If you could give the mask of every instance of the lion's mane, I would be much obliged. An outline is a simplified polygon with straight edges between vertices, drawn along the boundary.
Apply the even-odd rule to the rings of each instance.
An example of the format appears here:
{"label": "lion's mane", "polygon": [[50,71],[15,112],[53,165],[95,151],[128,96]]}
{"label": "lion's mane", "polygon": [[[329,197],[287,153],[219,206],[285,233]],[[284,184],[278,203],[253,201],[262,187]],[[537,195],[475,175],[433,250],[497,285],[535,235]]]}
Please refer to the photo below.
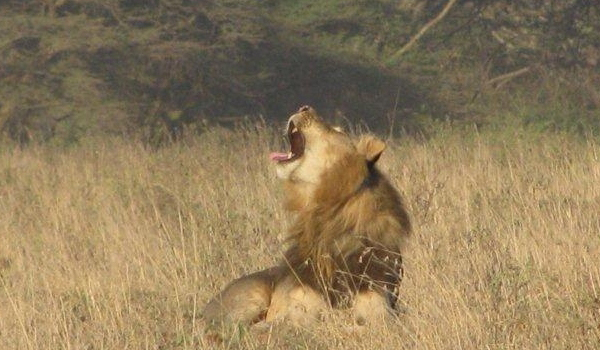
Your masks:
{"label": "lion's mane", "polygon": [[369,288],[393,293],[402,277],[402,262],[400,252],[404,241],[411,231],[410,221],[401,198],[389,181],[375,166],[379,153],[375,159],[367,159],[361,151],[341,159],[326,172],[307,202],[294,200],[303,196],[301,188],[294,188],[295,184],[288,180],[286,187],[289,197],[287,201],[289,210],[295,211],[297,215],[289,230],[288,248],[285,254],[285,262],[290,270],[301,282],[321,292],[332,305],[336,306],[349,300],[352,294]]}

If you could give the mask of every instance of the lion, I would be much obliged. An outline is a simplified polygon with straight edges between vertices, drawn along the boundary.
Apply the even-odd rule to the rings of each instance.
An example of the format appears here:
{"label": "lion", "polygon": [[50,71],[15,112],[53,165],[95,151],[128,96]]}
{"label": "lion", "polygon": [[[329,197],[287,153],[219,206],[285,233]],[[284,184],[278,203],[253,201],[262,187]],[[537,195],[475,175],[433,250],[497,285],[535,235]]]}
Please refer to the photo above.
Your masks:
{"label": "lion", "polygon": [[387,145],[374,135],[362,135],[355,141],[347,134],[323,121],[312,107],[304,106],[288,119],[287,128],[290,150],[286,153],[273,152],[269,158],[274,162],[277,176],[284,184],[284,207],[296,215],[288,231],[287,247],[280,265],[245,276],[233,281],[206,305],[201,315],[209,324],[232,323],[249,325],[264,321],[288,320],[297,325],[308,325],[322,317],[322,312],[329,308],[351,308],[357,325],[363,325],[394,314],[398,297],[398,287],[403,276],[401,251],[411,232],[411,223],[401,196],[375,165]]}

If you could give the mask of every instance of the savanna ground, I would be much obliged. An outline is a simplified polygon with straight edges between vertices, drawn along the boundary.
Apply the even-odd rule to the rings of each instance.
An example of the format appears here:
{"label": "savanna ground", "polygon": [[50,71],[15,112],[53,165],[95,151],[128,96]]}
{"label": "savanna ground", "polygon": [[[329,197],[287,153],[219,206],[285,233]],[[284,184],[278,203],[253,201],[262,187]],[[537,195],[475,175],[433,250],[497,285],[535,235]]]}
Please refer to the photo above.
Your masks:
{"label": "savanna ground", "polygon": [[[197,137],[155,151],[133,140],[92,140],[66,149],[39,145],[23,149],[5,146],[0,152],[0,349],[186,349],[211,348],[203,339],[198,313],[206,301],[232,278],[273,264],[280,256],[288,216],[280,206],[281,191],[268,160],[267,152],[281,148],[280,135],[260,125],[230,130],[214,128]],[[407,137],[392,140],[380,164],[404,195],[416,229],[406,253],[406,275],[400,292],[404,311],[391,325],[374,327],[362,334],[349,332],[343,312],[330,315],[331,322],[314,330],[295,331],[279,324],[266,334],[250,334],[223,342],[222,348],[283,349],[600,349],[600,144],[557,133],[539,133],[515,127],[496,132],[443,126],[426,141]]]}

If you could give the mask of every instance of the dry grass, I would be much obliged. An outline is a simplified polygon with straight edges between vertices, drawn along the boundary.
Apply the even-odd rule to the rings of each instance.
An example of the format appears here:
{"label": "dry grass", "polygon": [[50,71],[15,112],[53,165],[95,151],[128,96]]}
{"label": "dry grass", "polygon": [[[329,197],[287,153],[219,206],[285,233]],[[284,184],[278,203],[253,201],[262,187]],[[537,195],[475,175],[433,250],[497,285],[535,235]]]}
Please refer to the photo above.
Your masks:
{"label": "dry grass", "polygon": [[[233,277],[271,265],[278,259],[287,216],[277,202],[281,193],[266,155],[278,143],[270,130],[248,128],[234,132],[216,129],[186,143],[151,152],[132,141],[96,141],[74,149],[29,148],[0,151],[0,349],[206,349],[198,319],[199,311],[208,298]],[[406,254],[407,270],[401,295],[406,311],[396,322],[358,335],[348,331],[342,315],[332,314],[333,322],[313,331],[296,332],[280,325],[267,337],[253,334],[224,343],[223,348],[276,349],[395,349],[600,349],[600,145],[555,135],[528,135],[519,131],[503,135],[447,130],[426,143],[399,140],[382,156],[382,167],[404,193],[417,229]]]}

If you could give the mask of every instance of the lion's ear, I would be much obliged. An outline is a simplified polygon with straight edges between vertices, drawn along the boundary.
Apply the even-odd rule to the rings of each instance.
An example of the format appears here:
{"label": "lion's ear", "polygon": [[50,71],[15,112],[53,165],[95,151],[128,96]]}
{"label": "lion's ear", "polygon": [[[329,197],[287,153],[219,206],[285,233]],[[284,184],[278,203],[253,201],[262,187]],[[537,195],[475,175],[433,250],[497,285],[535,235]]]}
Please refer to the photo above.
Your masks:
{"label": "lion's ear", "polygon": [[372,135],[365,135],[360,137],[358,141],[356,146],[359,153],[365,155],[366,159],[370,164],[374,164],[379,158],[386,147],[386,145],[384,141],[377,137]]}

